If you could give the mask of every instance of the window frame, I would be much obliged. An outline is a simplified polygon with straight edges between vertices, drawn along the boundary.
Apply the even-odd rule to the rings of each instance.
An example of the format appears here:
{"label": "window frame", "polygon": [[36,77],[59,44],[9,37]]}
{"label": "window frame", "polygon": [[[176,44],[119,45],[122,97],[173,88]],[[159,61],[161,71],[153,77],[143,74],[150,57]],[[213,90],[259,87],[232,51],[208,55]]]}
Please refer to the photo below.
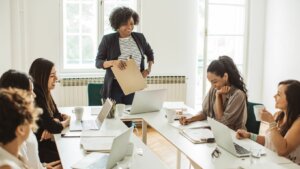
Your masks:
{"label": "window frame", "polygon": [[[60,0],[59,3],[59,31],[60,29],[59,38],[59,61],[58,65],[59,69],[59,76],[62,77],[104,77],[105,73],[105,70],[96,68],[94,63],[94,67],[89,69],[65,69],[64,66],[64,40],[65,42],[64,35],[64,6],[63,1],[65,0]],[[97,32],[97,42],[96,47],[98,48],[102,38],[105,34],[104,33],[104,13],[105,5],[104,0],[96,0],[97,2]],[[141,18],[141,0],[136,0],[136,11],[140,16]],[[137,32],[141,32],[141,21],[136,27]],[[96,58],[97,52],[96,54],[95,52],[95,60]]]}

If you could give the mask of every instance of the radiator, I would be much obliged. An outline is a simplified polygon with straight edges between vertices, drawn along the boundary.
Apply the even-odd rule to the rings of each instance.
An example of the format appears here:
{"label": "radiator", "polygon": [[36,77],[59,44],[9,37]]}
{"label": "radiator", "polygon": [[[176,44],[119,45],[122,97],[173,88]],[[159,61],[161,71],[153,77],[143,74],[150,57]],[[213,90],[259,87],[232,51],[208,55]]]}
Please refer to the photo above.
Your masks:
{"label": "radiator", "polygon": [[[88,106],[87,83],[103,83],[103,78],[66,78],[60,79],[56,87],[52,93],[57,106]],[[185,76],[149,76],[147,79],[147,86],[148,86],[146,90],[155,89],[159,89],[163,88],[167,89],[166,101],[181,101],[186,102],[186,80]]]}

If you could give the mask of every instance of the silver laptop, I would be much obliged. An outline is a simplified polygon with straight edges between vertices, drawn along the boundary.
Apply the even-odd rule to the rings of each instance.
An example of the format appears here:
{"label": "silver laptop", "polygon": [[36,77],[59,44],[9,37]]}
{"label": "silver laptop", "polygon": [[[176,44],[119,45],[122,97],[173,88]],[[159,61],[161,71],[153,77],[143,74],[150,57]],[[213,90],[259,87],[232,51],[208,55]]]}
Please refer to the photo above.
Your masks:
{"label": "silver laptop", "polygon": [[207,117],[208,122],[211,127],[213,133],[215,138],[215,140],[218,145],[226,150],[232,154],[238,157],[242,157],[249,156],[251,155],[250,151],[235,143],[234,143],[230,132],[231,128],[230,130],[228,127],[221,123],[209,117]]}
{"label": "silver laptop", "polygon": [[98,114],[96,119],[92,120],[85,120],[81,121],[73,120],[71,118],[70,127],[70,131],[74,131],[91,130],[99,130],[103,122],[107,116],[111,109],[113,105],[113,102],[108,98],[107,98],[99,114]]}
{"label": "silver laptop", "polygon": [[81,160],[72,166],[72,168],[77,169],[110,169],[114,167],[117,163],[118,162],[124,159],[124,158],[127,154],[128,150],[128,146],[125,145],[129,145],[130,139],[133,131],[133,127],[132,127],[128,129],[123,133],[118,136],[113,140],[112,147],[110,153],[111,154],[96,153],[92,153],[86,156]]}
{"label": "silver laptop", "polygon": [[167,89],[156,89],[154,90],[147,90],[139,91],[135,92],[135,93],[132,105],[126,108],[126,113],[131,114],[135,114],[142,113],[159,111],[161,109],[166,96]]}

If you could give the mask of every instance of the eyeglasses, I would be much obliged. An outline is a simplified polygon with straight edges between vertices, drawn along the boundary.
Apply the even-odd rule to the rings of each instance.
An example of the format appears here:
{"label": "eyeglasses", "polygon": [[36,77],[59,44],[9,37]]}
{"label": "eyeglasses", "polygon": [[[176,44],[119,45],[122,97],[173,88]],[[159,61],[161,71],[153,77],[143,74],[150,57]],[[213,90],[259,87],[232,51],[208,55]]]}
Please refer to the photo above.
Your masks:
{"label": "eyeglasses", "polygon": [[213,158],[218,158],[221,154],[221,152],[217,147],[212,151],[211,156]]}

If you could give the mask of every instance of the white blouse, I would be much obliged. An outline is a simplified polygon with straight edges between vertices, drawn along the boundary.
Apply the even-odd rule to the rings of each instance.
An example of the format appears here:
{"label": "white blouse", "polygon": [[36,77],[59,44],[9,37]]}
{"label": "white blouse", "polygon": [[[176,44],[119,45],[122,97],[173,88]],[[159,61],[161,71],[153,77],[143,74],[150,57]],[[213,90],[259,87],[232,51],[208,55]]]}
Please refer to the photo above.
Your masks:
{"label": "white blouse", "polygon": [[[289,159],[295,163],[298,163],[296,164],[300,165],[300,145],[298,145],[298,147],[296,149],[286,156]],[[277,151],[271,139],[271,133],[268,129],[266,132],[265,139],[265,147],[266,147],[270,149],[275,152],[277,152]]]}
{"label": "white blouse", "polygon": [[45,169],[41,163],[40,160],[38,153],[38,144],[37,139],[33,132],[31,131],[29,134],[29,136],[26,141],[25,141],[21,147],[20,153],[27,162],[27,164],[31,167],[35,169]]}
{"label": "white blouse", "polygon": [[0,166],[9,166],[13,169],[29,169],[29,168],[26,164],[24,159],[20,156],[19,157],[19,158],[16,157],[11,154],[1,147],[0,148]]}

